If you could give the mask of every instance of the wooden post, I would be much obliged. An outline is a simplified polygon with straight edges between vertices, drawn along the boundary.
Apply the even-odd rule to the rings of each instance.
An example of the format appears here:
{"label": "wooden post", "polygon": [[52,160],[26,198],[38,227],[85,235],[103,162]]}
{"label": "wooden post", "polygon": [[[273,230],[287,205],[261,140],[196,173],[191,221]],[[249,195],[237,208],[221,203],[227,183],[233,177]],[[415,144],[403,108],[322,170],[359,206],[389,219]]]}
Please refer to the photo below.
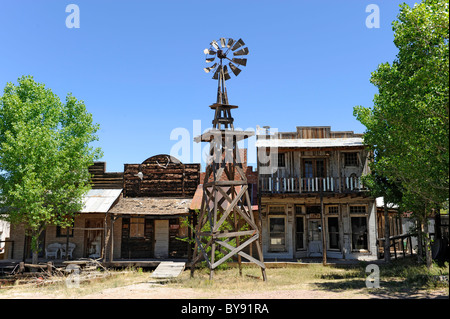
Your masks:
{"label": "wooden post", "polygon": [[326,251],[327,247],[325,229],[325,215],[323,199],[323,194],[321,191],[320,196],[321,215],[322,231],[322,245],[323,263],[324,267],[327,263],[327,255]]}
{"label": "wooden post", "polygon": [[385,225],[384,234],[384,238],[386,238],[384,245],[384,260],[387,262],[391,261],[390,260],[390,243],[389,239],[390,235],[390,222],[389,217],[386,200],[384,198],[384,227]]}
{"label": "wooden post", "polygon": [[403,256],[404,258],[406,256],[405,252],[404,243],[404,239],[405,238],[401,237],[401,244]]}
{"label": "wooden post", "polygon": [[[395,259],[397,259],[396,243],[395,239],[394,238],[393,243],[394,251]],[[390,243],[390,238],[389,241]]]}
{"label": "wooden post", "polygon": [[66,262],[68,259],[69,253],[68,255],[69,247],[69,227],[66,227],[66,247],[65,251],[66,257],[65,255]]}
{"label": "wooden post", "polygon": [[111,229],[110,234],[111,238],[110,243],[111,241],[110,252],[110,262],[114,261],[113,260],[114,242],[114,220],[115,222],[114,216],[115,215],[111,214]]}

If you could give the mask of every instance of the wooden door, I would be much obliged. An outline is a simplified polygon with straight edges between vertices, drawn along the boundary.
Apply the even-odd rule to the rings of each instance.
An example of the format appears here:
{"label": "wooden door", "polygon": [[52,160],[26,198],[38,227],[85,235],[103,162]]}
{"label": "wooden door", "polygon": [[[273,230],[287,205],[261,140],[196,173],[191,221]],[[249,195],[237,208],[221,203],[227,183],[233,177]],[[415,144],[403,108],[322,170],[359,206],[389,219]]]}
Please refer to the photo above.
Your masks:
{"label": "wooden door", "polygon": [[169,220],[155,220],[155,247],[154,254],[156,258],[166,258],[168,257],[169,249]]}
{"label": "wooden door", "polygon": [[122,231],[121,254],[121,258],[126,259],[132,259],[141,258],[145,259],[154,257],[154,220],[152,219],[141,217],[124,217],[122,221]]}
{"label": "wooden door", "polygon": [[322,229],[321,220],[319,219],[310,219],[308,222],[308,256],[313,257],[321,257],[322,255],[322,232],[321,234]]}

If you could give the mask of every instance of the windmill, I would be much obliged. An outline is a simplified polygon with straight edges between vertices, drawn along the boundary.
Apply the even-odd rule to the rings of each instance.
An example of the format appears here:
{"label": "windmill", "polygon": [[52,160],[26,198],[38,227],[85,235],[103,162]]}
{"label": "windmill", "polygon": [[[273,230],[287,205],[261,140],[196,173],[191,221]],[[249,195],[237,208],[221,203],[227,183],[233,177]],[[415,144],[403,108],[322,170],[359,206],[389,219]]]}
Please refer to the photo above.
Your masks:
{"label": "windmill", "polygon": [[[217,41],[213,40],[210,45],[210,48],[203,51],[206,55],[206,63],[215,63],[210,66],[203,69],[207,73],[213,72],[213,79],[218,80],[217,103],[228,104],[228,99],[226,89],[225,82],[231,78],[227,65],[227,63],[232,73],[237,77],[241,71],[236,65],[242,66],[246,66],[247,62],[247,58],[236,58],[236,56],[246,56],[249,52],[248,48],[244,47],[245,45],[244,41],[240,39],[236,41],[230,38],[221,38]],[[232,60],[227,56],[233,56]]]}
{"label": "windmill", "polygon": [[[198,223],[194,234],[195,244],[191,266],[191,276],[193,276],[196,264],[204,258],[210,270],[210,279],[212,279],[215,269],[230,258],[237,255],[240,273],[242,274],[241,265],[241,257],[258,265],[262,269],[263,281],[267,280],[260,241],[260,231],[254,215],[248,190],[248,182],[243,167],[237,143],[253,135],[253,131],[235,131],[231,114],[231,109],[235,109],[239,106],[229,104],[225,83],[230,77],[229,69],[236,77],[242,71],[238,66],[246,66],[248,60],[239,56],[246,56],[249,52],[242,39],[235,41],[230,38],[221,38],[217,40],[213,40],[209,49],[204,50],[207,63],[214,63],[210,66],[204,68],[205,72],[214,74],[211,78],[218,81],[217,101],[209,107],[216,111],[212,122],[213,128],[194,138],[195,142],[209,142],[211,162],[207,165],[203,182],[203,193]],[[254,244],[256,248],[257,258],[247,253]],[[223,253],[223,257],[216,261],[215,256],[216,249]]]}

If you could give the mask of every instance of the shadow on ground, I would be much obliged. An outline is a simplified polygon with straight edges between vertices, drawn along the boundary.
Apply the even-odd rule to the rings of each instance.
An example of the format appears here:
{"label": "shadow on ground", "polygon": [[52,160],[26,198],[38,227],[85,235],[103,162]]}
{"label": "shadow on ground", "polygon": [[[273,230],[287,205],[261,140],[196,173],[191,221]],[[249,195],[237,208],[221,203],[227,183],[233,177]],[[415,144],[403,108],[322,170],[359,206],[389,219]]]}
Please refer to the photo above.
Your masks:
{"label": "shadow on ground", "polygon": [[421,287],[408,287],[404,282],[380,281],[380,288],[367,288],[366,285],[365,279],[357,278],[353,279],[338,279],[328,282],[315,283],[314,285],[320,290],[325,290],[335,292],[343,292],[353,290],[360,290],[362,294],[368,295],[372,298],[389,299],[449,299],[448,288],[446,294],[445,289],[433,290],[428,290]]}

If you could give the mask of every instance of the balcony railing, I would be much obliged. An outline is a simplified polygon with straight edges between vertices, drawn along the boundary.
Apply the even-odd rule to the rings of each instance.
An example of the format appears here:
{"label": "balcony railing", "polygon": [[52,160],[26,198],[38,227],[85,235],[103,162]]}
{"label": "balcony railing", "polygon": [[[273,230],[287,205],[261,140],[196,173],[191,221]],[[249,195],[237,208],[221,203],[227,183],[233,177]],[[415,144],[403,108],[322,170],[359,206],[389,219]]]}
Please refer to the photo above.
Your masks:
{"label": "balcony railing", "polygon": [[259,177],[259,190],[263,193],[307,193],[330,192],[358,192],[367,190],[362,183],[361,177],[354,176],[348,177],[318,177],[310,178],[288,177]]}

